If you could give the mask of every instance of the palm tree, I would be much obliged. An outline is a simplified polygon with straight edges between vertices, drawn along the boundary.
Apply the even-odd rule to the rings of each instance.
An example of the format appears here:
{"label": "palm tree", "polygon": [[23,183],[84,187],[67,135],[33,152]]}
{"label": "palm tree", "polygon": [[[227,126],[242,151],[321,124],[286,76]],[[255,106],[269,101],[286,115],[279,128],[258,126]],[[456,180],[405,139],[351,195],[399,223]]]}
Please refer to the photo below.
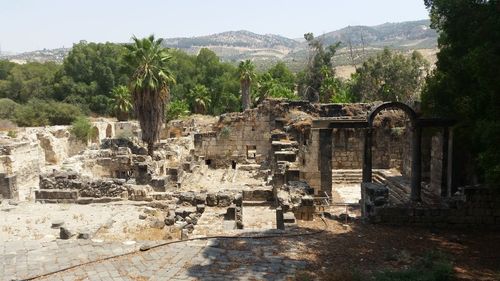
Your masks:
{"label": "palm tree", "polygon": [[111,93],[113,102],[113,109],[118,121],[128,121],[128,114],[132,109],[133,107],[131,99],[131,95],[129,90],[127,86],[120,85],[113,88]]}
{"label": "palm tree", "polygon": [[242,97],[242,104],[243,110],[249,109],[251,105],[251,98],[250,93],[251,83],[255,78],[255,73],[254,71],[255,67],[253,63],[249,60],[244,60],[246,61],[241,61],[238,67],[240,82]]}
{"label": "palm tree", "polygon": [[190,92],[191,97],[194,110],[195,113],[201,114],[205,114],[211,102],[211,98],[210,97],[208,88],[203,85],[198,84],[194,86],[194,87]]}
{"label": "palm tree", "polygon": [[155,39],[152,35],[146,38],[140,39],[132,37],[134,43],[125,46],[128,50],[126,61],[133,71],[130,81],[130,87],[133,97],[134,109],[140,124],[142,132],[142,140],[148,145],[148,154],[153,156],[154,148],[154,143],[159,140],[161,129],[164,121],[165,105],[169,96],[169,85],[176,82],[167,66],[171,58],[166,49],[161,46],[162,39]]}

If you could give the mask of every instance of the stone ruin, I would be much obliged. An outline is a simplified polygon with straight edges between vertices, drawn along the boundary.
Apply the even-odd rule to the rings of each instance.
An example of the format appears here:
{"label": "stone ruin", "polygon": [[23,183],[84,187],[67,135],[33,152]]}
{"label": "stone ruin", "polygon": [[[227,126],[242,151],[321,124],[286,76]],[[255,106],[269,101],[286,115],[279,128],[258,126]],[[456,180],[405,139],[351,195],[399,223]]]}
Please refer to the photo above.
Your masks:
{"label": "stone ruin", "polygon": [[496,197],[487,197],[492,191],[479,188],[456,189],[452,180],[452,120],[422,118],[410,106],[400,103],[343,104],[313,104],[302,101],[266,100],[256,108],[239,113],[224,114],[219,117],[194,116],[184,120],[172,121],[166,125],[152,158],[140,140],[140,130],[136,122],[117,122],[102,120],[93,122],[97,137],[84,144],[72,138],[66,126],[21,129],[17,138],[0,137],[0,194],[4,199],[29,200],[44,203],[61,203],[84,204],[119,202],[146,202],[163,210],[165,219],[158,226],[176,226],[184,237],[193,232],[206,210],[210,208],[222,208],[224,212],[224,230],[246,229],[245,221],[256,215],[251,209],[266,205],[278,214],[273,224],[280,228],[293,226],[296,220],[312,220],[315,213],[329,213],[337,207],[358,209],[362,218],[374,223],[412,224],[446,226],[488,225],[500,226],[500,216]]}

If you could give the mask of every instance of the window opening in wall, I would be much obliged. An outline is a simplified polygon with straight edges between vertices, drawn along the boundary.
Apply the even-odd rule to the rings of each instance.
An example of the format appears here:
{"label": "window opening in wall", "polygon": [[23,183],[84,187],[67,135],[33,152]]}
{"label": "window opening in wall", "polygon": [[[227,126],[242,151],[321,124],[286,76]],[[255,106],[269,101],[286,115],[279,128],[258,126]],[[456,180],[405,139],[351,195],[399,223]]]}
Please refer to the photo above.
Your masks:
{"label": "window opening in wall", "polygon": [[236,161],[233,160],[231,163],[232,169],[236,169],[236,165],[237,165]]}
{"label": "window opening in wall", "polygon": [[305,166],[306,165],[306,161],[304,157],[302,160],[302,165]]}
{"label": "window opening in wall", "polygon": [[254,145],[247,145],[247,159],[255,159],[256,155],[256,146]]}
{"label": "window opening in wall", "polygon": [[255,131],[255,127],[253,125],[251,128],[251,131]]}
{"label": "window opening in wall", "polygon": [[209,166],[212,164],[212,160],[210,159],[206,159],[205,162],[206,165]]}

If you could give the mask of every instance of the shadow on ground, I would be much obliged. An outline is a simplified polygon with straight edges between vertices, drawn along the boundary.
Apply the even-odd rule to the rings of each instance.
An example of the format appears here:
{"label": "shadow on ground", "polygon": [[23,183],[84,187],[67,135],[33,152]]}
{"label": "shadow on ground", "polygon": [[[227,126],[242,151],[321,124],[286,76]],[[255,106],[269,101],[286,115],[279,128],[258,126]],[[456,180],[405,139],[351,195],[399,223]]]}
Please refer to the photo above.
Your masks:
{"label": "shadow on ground", "polygon": [[[347,224],[327,219],[328,226],[325,231],[314,235],[257,239],[242,238],[238,239],[213,239],[203,251],[204,262],[188,267],[188,275],[201,280],[309,280],[313,279],[326,280],[349,280],[344,276],[351,276],[350,272],[360,272],[366,277],[382,270],[401,270],[409,267],[430,252],[440,251],[452,262],[457,280],[498,280],[500,269],[500,234],[493,232],[476,233],[472,230],[462,231],[454,231],[409,227],[401,227],[363,224],[359,221],[351,221]],[[312,222],[301,222],[299,226],[289,232],[313,233],[325,228],[319,218]],[[275,231],[246,233],[245,235],[274,235]]]}

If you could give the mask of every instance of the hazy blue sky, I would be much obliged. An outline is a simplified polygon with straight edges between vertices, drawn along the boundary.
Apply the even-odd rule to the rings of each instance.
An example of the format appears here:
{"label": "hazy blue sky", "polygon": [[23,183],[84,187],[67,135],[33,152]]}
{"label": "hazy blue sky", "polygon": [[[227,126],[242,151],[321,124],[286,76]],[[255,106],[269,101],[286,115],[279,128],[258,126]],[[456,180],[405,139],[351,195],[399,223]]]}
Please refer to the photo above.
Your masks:
{"label": "hazy blue sky", "polygon": [[47,48],[68,47],[80,40],[99,42],[128,42],[131,35],[144,36],[152,33],[161,37],[195,36],[211,34],[226,31],[243,29],[262,34],[269,33],[278,34],[292,38],[300,38],[305,32],[313,32],[319,34],[335,30],[350,25],[373,25],[389,22],[396,22],[429,18],[422,0],[311,0],[307,1],[289,0],[248,0],[244,1],[230,0],[181,0],[175,1],[163,0],[80,0],[0,0],[0,44],[2,51],[26,51]]}

